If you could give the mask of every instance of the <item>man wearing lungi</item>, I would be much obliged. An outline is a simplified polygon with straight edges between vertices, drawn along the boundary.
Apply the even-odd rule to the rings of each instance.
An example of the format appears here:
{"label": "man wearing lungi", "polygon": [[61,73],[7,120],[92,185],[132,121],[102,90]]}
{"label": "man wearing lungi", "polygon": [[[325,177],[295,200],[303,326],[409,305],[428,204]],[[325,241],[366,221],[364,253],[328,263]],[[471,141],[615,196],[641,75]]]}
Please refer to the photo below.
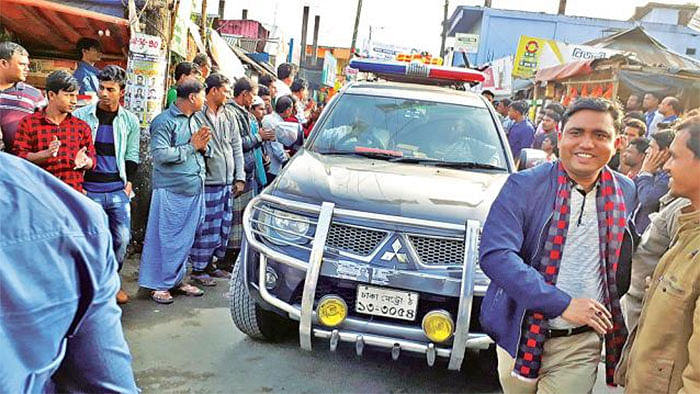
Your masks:
{"label": "man wearing lungi", "polygon": [[206,80],[206,102],[201,111],[194,114],[193,119],[197,127],[206,126],[212,130],[212,138],[209,144],[212,153],[206,158],[205,203],[205,214],[204,225],[196,237],[191,253],[193,268],[190,276],[193,282],[205,286],[217,285],[213,277],[229,278],[231,274],[216,267],[216,261],[224,258],[232,223],[232,212],[233,197],[243,192],[246,183],[243,152],[235,116],[232,109],[224,105],[231,91],[229,79],[221,74],[216,73],[208,76]]}
{"label": "man wearing lungi", "polygon": [[170,290],[174,290],[189,296],[202,296],[203,290],[184,282],[187,261],[197,233],[201,228],[205,214],[204,182],[206,175],[205,158],[212,150],[207,146],[212,136],[208,126],[196,128],[192,116],[202,109],[205,100],[204,85],[196,79],[190,79],[178,85],[176,102],[155,118],[150,127],[153,162],[152,187],[153,191],[139,274],[139,286],[152,289],[151,296],[156,303],[168,304],[174,302]]}

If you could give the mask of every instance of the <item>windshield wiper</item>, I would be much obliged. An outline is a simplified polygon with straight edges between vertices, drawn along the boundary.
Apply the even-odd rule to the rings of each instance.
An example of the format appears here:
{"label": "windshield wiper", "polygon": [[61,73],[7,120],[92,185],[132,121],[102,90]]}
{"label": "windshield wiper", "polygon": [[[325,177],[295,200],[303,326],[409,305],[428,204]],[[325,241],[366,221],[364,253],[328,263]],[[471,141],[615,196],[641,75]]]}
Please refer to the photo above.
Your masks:
{"label": "windshield wiper", "polygon": [[398,159],[402,158],[394,154],[382,152],[366,151],[317,151],[317,153],[324,155],[338,155],[359,156],[376,159],[387,160]]}
{"label": "windshield wiper", "polygon": [[446,161],[435,159],[427,159],[412,157],[398,157],[389,160],[395,162],[431,165],[441,167],[460,169],[488,169],[505,171],[505,168],[484,163],[463,161]]}

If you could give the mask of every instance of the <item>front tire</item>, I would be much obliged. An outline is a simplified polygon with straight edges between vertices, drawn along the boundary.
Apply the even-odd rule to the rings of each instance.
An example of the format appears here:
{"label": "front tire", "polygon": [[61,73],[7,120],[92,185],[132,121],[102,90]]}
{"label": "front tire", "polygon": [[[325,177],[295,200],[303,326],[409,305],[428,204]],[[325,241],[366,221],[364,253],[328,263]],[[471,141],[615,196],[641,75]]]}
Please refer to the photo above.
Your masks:
{"label": "front tire", "polygon": [[242,265],[239,254],[239,258],[235,263],[230,284],[230,308],[231,316],[235,326],[243,333],[254,339],[272,342],[277,342],[287,337],[293,329],[294,325],[292,321],[260,307],[250,295],[246,287],[246,279],[243,274]]}

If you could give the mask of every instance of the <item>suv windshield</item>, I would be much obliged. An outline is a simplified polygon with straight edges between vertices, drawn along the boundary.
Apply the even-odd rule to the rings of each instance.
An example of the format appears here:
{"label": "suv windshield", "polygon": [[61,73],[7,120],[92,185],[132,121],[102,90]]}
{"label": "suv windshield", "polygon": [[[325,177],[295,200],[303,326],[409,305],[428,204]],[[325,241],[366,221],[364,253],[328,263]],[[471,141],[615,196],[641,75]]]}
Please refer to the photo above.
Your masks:
{"label": "suv windshield", "polygon": [[496,127],[487,109],[452,104],[394,98],[346,94],[342,96],[320,129],[315,132],[310,150],[324,154],[354,154],[395,161],[425,164],[451,163],[457,167],[463,163],[468,168],[491,168],[506,169],[507,165]]}

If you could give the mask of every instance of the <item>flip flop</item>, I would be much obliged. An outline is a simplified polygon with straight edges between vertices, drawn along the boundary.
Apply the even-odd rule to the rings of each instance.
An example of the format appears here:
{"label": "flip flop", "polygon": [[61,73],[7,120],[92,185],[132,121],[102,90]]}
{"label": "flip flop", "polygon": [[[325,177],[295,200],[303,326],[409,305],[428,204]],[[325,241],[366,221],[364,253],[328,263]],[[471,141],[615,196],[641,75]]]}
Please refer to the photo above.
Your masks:
{"label": "flip flop", "polygon": [[201,274],[196,274],[194,273],[190,275],[191,281],[195,283],[203,286],[210,287],[216,286],[216,282],[211,276],[207,274],[202,272]]}
{"label": "flip flop", "polygon": [[154,302],[161,304],[169,304],[173,303],[174,300],[169,291],[152,291],[151,293],[151,297]]}
{"label": "flip flop", "polygon": [[188,284],[183,283],[174,289],[176,291],[188,296],[196,297],[203,296],[204,292],[204,291],[195,286]]}
{"label": "flip flop", "polygon": [[218,268],[208,273],[210,277],[217,278],[219,278],[230,279],[231,275],[229,272],[228,272]]}

